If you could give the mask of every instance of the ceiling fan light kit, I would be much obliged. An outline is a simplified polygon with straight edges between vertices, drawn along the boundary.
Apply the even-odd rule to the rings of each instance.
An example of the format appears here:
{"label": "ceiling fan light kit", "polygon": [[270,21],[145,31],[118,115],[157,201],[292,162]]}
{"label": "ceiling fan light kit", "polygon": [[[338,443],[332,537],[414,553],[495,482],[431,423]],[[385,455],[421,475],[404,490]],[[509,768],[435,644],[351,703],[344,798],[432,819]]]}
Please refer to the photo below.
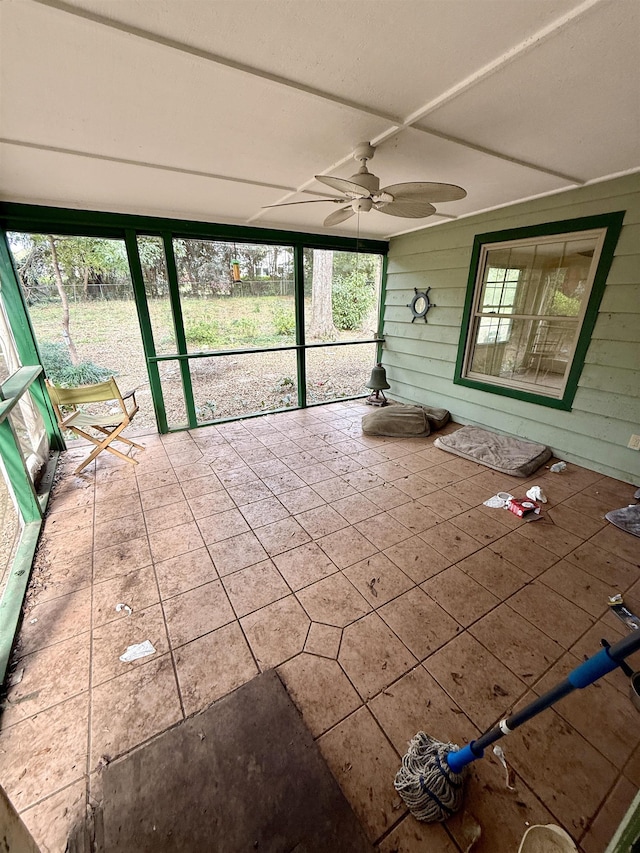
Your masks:
{"label": "ceiling fan light kit", "polygon": [[462,199],[467,195],[466,191],[457,185],[433,182],[411,182],[399,183],[380,188],[380,179],[368,170],[366,162],[374,157],[375,149],[369,142],[363,142],[356,147],[353,156],[360,165],[359,171],[348,179],[322,175],[315,176],[316,180],[345,195],[342,199],[334,197],[276,204],[266,206],[272,207],[321,202],[339,203],[345,206],[326,217],[323,224],[328,227],[339,224],[357,213],[373,211],[404,218],[425,218],[435,213],[436,209],[432,202],[444,202]]}

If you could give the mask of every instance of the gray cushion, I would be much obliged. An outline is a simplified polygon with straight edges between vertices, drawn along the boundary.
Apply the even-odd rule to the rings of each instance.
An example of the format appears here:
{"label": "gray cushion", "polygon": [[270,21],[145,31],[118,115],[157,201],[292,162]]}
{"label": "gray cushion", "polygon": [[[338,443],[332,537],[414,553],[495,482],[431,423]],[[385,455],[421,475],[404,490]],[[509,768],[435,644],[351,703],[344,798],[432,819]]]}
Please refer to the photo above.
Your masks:
{"label": "gray cushion", "polygon": [[551,457],[552,453],[551,449],[543,445],[522,440],[516,437],[498,434],[473,426],[466,426],[456,431],[437,438],[434,443],[436,447],[484,465],[505,474],[522,477],[527,477],[535,471]]}
{"label": "gray cushion", "polygon": [[430,432],[429,421],[425,412],[421,407],[397,404],[379,408],[362,417],[362,430],[364,434],[397,437],[420,436],[427,436]]}

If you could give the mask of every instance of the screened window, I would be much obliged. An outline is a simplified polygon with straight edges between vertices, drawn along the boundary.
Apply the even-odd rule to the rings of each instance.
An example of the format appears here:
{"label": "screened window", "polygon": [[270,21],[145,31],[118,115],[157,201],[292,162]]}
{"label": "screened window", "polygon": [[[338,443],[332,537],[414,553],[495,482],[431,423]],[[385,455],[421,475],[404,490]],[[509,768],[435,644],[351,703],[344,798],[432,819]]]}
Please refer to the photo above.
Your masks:
{"label": "screened window", "polygon": [[[586,346],[602,291],[606,277],[601,260],[608,269],[617,234],[613,235],[613,245],[603,254],[609,228],[604,227],[558,232],[557,223],[549,225],[550,234],[539,233],[545,228],[536,228],[536,236],[505,240],[491,239],[499,235],[483,235],[476,239],[473,274],[468,295],[456,378],[457,382],[567,408],[569,385],[581,367],[575,356]],[[590,329],[585,328],[586,317],[590,317]]]}

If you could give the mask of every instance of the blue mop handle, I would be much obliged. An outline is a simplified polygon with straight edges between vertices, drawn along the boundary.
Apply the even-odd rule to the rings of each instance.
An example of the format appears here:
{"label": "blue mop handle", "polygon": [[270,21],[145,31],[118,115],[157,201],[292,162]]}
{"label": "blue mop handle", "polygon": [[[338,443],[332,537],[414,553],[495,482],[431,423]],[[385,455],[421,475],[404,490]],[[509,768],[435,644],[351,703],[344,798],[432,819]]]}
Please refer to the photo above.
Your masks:
{"label": "blue mop handle", "polygon": [[460,750],[450,752],[446,758],[449,768],[454,772],[459,774],[466,765],[483,756],[485,748],[550,706],[574,690],[584,688],[618,667],[625,658],[640,648],[640,632],[634,632],[617,643],[600,651],[573,670],[566,679],[522,709],[502,721],[495,727]]}

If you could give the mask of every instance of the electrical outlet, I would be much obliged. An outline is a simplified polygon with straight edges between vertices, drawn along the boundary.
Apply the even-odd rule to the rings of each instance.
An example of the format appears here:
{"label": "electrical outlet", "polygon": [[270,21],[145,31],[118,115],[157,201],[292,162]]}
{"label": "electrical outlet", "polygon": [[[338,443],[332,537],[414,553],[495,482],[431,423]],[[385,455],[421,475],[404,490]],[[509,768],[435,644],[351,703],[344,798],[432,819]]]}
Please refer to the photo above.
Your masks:
{"label": "electrical outlet", "polygon": [[638,450],[640,451],[640,435],[632,434],[628,443],[628,447],[631,449]]}

